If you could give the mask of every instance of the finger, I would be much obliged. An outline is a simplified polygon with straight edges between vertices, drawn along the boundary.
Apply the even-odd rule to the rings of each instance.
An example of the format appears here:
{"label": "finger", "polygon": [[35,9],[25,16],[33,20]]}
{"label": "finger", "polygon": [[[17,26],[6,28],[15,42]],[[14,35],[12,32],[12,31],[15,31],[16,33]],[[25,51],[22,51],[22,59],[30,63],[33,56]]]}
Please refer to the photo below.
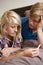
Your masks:
{"label": "finger", "polygon": [[39,52],[37,51],[33,52],[32,53],[32,57],[40,55],[39,54]]}

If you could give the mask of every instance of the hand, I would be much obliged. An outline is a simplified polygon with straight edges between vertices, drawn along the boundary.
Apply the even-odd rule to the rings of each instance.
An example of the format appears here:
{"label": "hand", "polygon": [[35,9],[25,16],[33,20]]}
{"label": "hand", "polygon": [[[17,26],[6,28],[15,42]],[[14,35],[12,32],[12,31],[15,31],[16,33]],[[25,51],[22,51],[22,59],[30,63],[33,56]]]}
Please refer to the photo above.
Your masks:
{"label": "hand", "polygon": [[29,56],[32,57],[40,55],[39,54],[39,49],[35,48],[29,48],[25,50],[24,53],[25,56]]}
{"label": "hand", "polygon": [[39,43],[41,44],[41,48],[43,48],[43,23],[41,22],[40,22],[37,29],[38,39]]}
{"label": "hand", "polygon": [[37,28],[43,28],[43,16],[42,14],[41,19],[40,23],[39,23]]}
{"label": "hand", "polygon": [[11,48],[5,48],[0,52],[2,52],[4,56],[8,56],[12,53],[20,49],[19,47],[15,48],[9,47]]}
{"label": "hand", "polygon": [[41,32],[42,34],[43,23],[41,21],[38,25],[37,30],[37,32]]}

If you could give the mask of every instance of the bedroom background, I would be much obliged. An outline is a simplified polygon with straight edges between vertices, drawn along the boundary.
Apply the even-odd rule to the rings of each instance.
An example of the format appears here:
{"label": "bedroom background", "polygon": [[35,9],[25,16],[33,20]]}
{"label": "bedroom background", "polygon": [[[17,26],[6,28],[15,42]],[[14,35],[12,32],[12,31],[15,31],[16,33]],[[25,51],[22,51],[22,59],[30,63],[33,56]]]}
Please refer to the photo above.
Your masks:
{"label": "bedroom background", "polygon": [[[43,2],[43,0],[0,0],[0,17],[1,17],[4,11],[9,10],[16,9],[24,7],[27,7],[32,5],[37,2]],[[27,10],[27,9],[26,8],[26,10]]]}

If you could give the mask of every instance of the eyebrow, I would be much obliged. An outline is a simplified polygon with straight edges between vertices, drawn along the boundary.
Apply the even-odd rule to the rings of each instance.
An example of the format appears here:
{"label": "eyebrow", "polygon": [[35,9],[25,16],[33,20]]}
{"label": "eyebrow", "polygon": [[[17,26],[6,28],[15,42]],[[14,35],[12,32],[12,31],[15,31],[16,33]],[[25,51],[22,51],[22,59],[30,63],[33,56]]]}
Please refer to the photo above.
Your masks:
{"label": "eyebrow", "polygon": [[32,21],[39,23],[41,20],[41,16],[40,19],[38,21],[34,20]]}

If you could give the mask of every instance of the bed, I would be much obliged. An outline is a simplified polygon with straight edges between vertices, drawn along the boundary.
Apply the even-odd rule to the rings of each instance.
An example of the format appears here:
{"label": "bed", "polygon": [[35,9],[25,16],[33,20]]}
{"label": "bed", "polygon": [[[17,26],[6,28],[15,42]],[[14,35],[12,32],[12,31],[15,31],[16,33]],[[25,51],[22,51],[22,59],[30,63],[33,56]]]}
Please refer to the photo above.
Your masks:
{"label": "bed", "polygon": [[[35,57],[29,57],[23,56],[11,59],[4,62],[0,61],[0,65],[43,65],[43,49],[40,48],[39,50],[40,50],[39,56]],[[28,6],[15,9],[11,9],[11,11],[14,11],[18,13],[21,17],[28,16],[29,16],[30,8],[31,10],[32,5],[30,6]],[[26,46],[26,43],[30,43],[30,42],[26,40],[24,43],[25,45],[24,47],[27,47],[29,45]],[[36,48],[38,45],[37,43]],[[35,41],[34,40],[34,42],[35,42]],[[33,42],[32,41],[32,43],[33,43]]]}

